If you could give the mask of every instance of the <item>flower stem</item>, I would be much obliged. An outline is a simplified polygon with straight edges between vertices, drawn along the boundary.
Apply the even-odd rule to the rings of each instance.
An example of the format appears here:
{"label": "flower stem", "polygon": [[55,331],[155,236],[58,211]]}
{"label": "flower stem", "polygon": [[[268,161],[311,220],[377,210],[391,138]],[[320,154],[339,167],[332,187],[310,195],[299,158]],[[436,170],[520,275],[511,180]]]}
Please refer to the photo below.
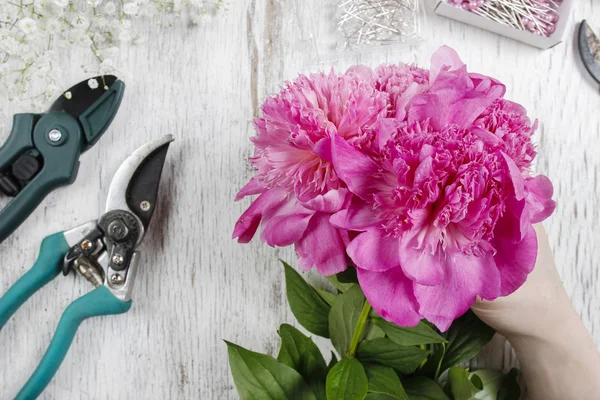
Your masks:
{"label": "flower stem", "polygon": [[347,355],[348,357],[353,358],[356,353],[358,345],[363,334],[366,324],[371,308],[371,306],[367,299],[365,302],[358,320],[357,325],[354,331],[352,339]]}

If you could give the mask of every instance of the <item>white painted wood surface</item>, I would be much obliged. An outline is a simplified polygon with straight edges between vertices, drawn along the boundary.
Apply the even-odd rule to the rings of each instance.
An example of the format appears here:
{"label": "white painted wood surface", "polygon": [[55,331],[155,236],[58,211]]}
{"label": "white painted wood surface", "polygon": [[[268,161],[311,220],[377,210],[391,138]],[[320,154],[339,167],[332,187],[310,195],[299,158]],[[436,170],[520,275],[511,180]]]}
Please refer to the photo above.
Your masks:
{"label": "white painted wood surface", "polygon": [[[169,30],[150,24],[141,28],[150,35],[147,44],[123,49],[119,62],[128,84],[123,105],[111,128],[100,143],[83,156],[78,180],[70,187],[55,191],[1,248],[0,294],[34,263],[42,237],[101,215],[110,180],[120,162],[138,145],[169,132],[178,138],[171,148],[161,187],[162,201],[143,249],[143,260],[135,290],[132,310],[125,315],[85,321],[61,369],[42,396],[46,399],[237,399],[228,368],[224,338],[255,350],[276,354],[279,343],[276,330],[280,323],[294,321],[285,300],[283,274],[276,258],[294,261],[292,249],[272,249],[256,241],[243,247],[230,239],[234,222],[249,202],[233,203],[234,194],[252,175],[246,160],[251,151],[252,119],[264,97],[274,92],[282,81],[316,67],[307,42],[303,41],[299,24],[310,24],[309,13],[302,0],[235,0],[230,11],[205,27],[177,26]],[[413,62],[428,66],[430,56],[442,43],[455,47],[472,70],[493,76],[508,85],[507,97],[526,106],[540,121],[538,170],[554,180],[559,209],[546,224],[564,284],[596,342],[600,344],[600,292],[598,250],[600,243],[600,92],[583,71],[573,39],[574,23],[586,17],[592,25],[600,29],[600,4],[594,0],[577,1],[566,42],[545,52],[432,14],[429,8],[425,42],[419,47],[327,61],[342,69],[353,63]],[[46,349],[60,315],[69,302],[90,289],[88,284],[72,276],[52,282],[21,308],[0,335],[0,399],[11,399],[34,369]],[[506,368],[514,364],[513,355],[502,339],[498,337],[475,364],[493,368]],[[23,111],[1,98],[2,122],[1,141],[8,136],[12,113]],[[74,82],[84,77],[76,65],[64,64],[71,75],[65,82]]]}

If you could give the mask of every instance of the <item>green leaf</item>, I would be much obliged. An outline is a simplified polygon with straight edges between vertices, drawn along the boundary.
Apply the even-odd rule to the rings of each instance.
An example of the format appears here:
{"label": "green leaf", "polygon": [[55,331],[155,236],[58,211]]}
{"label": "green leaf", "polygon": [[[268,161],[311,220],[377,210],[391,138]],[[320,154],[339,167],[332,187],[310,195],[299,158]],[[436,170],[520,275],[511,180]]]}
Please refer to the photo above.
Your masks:
{"label": "green leaf", "polygon": [[339,295],[329,314],[329,332],[332,343],[340,356],[344,357],[349,348],[355,328],[356,328],[365,299],[364,295],[358,285],[353,285],[353,287],[346,292]]}
{"label": "green leaf", "polygon": [[395,400],[396,398],[397,397],[393,397],[386,394],[376,393],[368,393],[366,397],[365,396],[365,400]]}
{"label": "green leaf", "polygon": [[302,375],[306,382],[308,382],[317,399],[325,399],[325,382],[328,370],[324,358],[312,339],[306,336],[292,326],[284,323],[280,328],[278,333],[282,340],[279,354],[277,359],[284,364],[294,369]]}
{"label": "green leaf", "polygon": [[414,372],[427,357],[429,351],[414,347],[406,347],[398,345],[387,338],[381,338],[372,340],[360,342],[356,356],[361,362],[372,363],[391,367],[402,374],[409,374]]}
{"label": "green leaf", "polygon": [[254,400],[258,399],[265,400],[295,399],[308,400],[317,400],[309,387],[300,374],[293,369],[271,357],[263,354],[252,352],[227,341],[230,368],[236,388],[242,400]]}
{"label": "green leaf", "polygon": [[408,379],[402,381],[404,388],[407,393],[410,400],[450,400],[439,385],[435,381],[425,377],[416,377]]}
{"label": "green leaf", "polygon": [[371,340],[385,337],[385,333],[381,328],[374,324],[370,324],[366,334],[364,338],[364,340]]}
{"label": "green leaf", "polygon": [[430,347],[432,351],[428,359],[421,369],[419,370],[418,374],[422,376],[427,376],[437,380],[442,371],[441,370],[441,366],[446,350],[446,343],[437,343],[435,344],[431,344]]}
{"label": "green leaf", "polygon": [[337,294],[333,294],[326,290],[315,288],[316,291],[323,300],[330,306],[332,306],[335,302],[337,298]]}
{"label": "green leaf", "polygon": [[368,389],[369,393],[375,393],[385,395],[390,399],[407,400],[409,399],[395,371],[389,367],[372,364],[365,364],[364,367],[369,382]]}
{"label": "green leaf", "polygon": [[347,291],[353,286],[356,284],[352,283],[344,283],[339,280],[337,276],[338,275],[331,275],[326,277],[327,280],[339,291],[343,293]]}
{"label": "green leaf", "polygon": [[364,369],[360,362],[354,358],[344,358],[341,362],[337,363],[331,370],[327,376],[326,386],[327,400],[359,400],[364,399],[367,394],[368,386],[368,380]]}
{"label": "green leaf", "polygon": [[521,390],[518,382],[518,378],[520,374],[519,370],[513,367],[509,372],[502,380],[500,387],[497,393],[497,400],[516,400],[520,399],[521,395]]}
{"label": "green leaf", "polygon": [[475,373],[469,380],[469,374],[467,370],[459,367],[453,367],[449,369],[448,380],[449,390],[452,395],[454,400],[472,400],[477,393],[482,390],[482,383],[480,378]]}
{"label": "green leaf", "polygon": [[331,307],[321,298],[314,288],[307,283],[291,266],[282,261],[285,270],[286,288],[286,292],[288,301],[293,314],[301,325],[310,332],[316,335],[329,338],[329,327],[328,318]]}
{"label": "green leaf", "polygon": [[[474,398],[476,400],[497,400],[497,393],[500,387],[501,382],[504,377],[503,373],[499,371],[486,370],[480,369],[482,370],[477,370],[471,373],[470,378],[475,374],[479,377],[482,382],[483,390],[477,393]],[[510,399],[513,400],[518,400],[516,399]]]}
{"label": "green leaf", "polygon": [[349,266],[347,269],[341,272],[336,275],[339,282],[341,283],[348,284],[348,283],[353,284],[358,284],[358,280],[356,268]]}
{"label": "green leaf", "polygon": [[437,343],[446,343],[448,342],[425,323],[422,320],[416,327],[410,328],[401,327],[397,325],[384,320],[380,318],[372,319],[372,323],[376,325],[382,329],[390,340],[402,346],[410,346]]}
{"label": "green leaf", "polygon": [[465,315],[454,322],[446,334],[446,338],[448,341],[444,358],[442,361],[440,373],[463,362],[471,359],[477,355],[483,347],[491,340],[495,333],[495,331],[480,320],[469,310]]}

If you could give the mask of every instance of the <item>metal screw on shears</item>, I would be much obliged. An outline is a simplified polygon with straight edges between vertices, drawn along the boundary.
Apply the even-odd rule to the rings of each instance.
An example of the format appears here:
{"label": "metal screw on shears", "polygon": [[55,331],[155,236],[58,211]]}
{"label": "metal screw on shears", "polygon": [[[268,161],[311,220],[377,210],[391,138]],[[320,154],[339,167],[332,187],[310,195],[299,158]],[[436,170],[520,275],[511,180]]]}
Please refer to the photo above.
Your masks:
{"label": "metal screw on shears", "polygon": [[151,203],[148,201],[145,200],[141,202],[140,205],[141,210],[146,212],[150,210],[151,206]]}
{"label": "metal screw on shears", "polygon": [[48,133],[48,137],[50,141],[54,142],[58,142],[62,137],[62,133],[58,130],[57,129],[53,129]]}
{"label": "metal screw on shears", "polygon": [[117,285],[122,283],[123,282],[123,278],[118,274],[113,274],[111,277],[111,283],[115,284]]}
{"label": "metal screw on shears", "polygon": [[122,266],[125,260],[123,255],[118,253],[112,256],[112,263],[117,266]]}
{"label": "metal screw on shears", "polygon": [[123,221],[119,219],[118,219],[114,221],[112,221],[109,225],[108,230],[110,235],[116,240],[121,240],[125,239],[128,235],[129,234],[129,230]]}
{"label": "metal screw on shears", "polygon": [[83,250],[88,250],[92,249],[93,245],[93,244],[89,239],[88,241],[87,239],[83,241],[80,246],[82,249]]}

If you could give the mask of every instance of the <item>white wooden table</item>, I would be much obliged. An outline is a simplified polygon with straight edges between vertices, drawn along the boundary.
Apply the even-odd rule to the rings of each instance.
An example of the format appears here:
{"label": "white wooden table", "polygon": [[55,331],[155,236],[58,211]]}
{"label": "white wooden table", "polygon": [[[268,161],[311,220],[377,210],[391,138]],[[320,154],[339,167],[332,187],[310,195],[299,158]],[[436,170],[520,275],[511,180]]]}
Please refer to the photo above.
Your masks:
{"label": "white wooden table", "polygon": [[[276,354],[280,342],[275,332],[281,322],[295,322],[285,300],[283,273],[277,258],[296,262],[291,249],[272,249],[256,241],[243,247],[230,239],[234,222],[249,202],[233,203],[234,194],[252,174],[246,160],[251,151],[252,119],[264,97],[274,92],[282,81],[314,68],[304,43],[299,41],[298,21],[305,15],[301,0],[235,0],[230,11],[203,27],[178,26],[167,30],[154,25],[143,26],[150,38],[146,44],[123,49],[119,64],[127,76],[127,91],[119,114],[102,141],[83,156],[78,180],[72,186],[53,192],[9,240],[0,245],[1,260],[0,293],[4,292],[35,260],[42,237],[101,215],[110,181],[120,162],[135,148],[149,140],[171,132],[177,139],[170,149],[162,183],[160,207],[146,242],[131,312],[122,316],[99,318],[85,322],[60,370],[41,398],[49,399],[237,399],[228,367],[224,338],[255,350]],[[493,76],[508,85],[507,97],[526,106],[540,122],[538,170],[553,179],[559,208],[546,224],[564,284],[596,342],[600,344],[600,265],[598,261],[600,240],[600,94],[579,63],[571,25],[566,42],[545,52],[432,14],[430,9],[425,42],[419,47],[333,61],[342,69],[353,63],[415,62],[428,67],[430,55],[443,43],[454,47],[472,70]],[[0,399],[12,399],[43,355],[62,311],[72,299],[90,290],[89,284],[72,276],[50,283],[17,313],[0,335]],[[505,369],[516,363],[508,346],[498,337],[479,359],[476,365]],[[576,3],[571,24],[586,17],[592,26],[600,29],[600,4],[594,0],[582,0]],[[12,113],[23,110],[2,99],[2,141],[8,136]],[[85,77],[75,63],[70,69],[73,83]]]}

